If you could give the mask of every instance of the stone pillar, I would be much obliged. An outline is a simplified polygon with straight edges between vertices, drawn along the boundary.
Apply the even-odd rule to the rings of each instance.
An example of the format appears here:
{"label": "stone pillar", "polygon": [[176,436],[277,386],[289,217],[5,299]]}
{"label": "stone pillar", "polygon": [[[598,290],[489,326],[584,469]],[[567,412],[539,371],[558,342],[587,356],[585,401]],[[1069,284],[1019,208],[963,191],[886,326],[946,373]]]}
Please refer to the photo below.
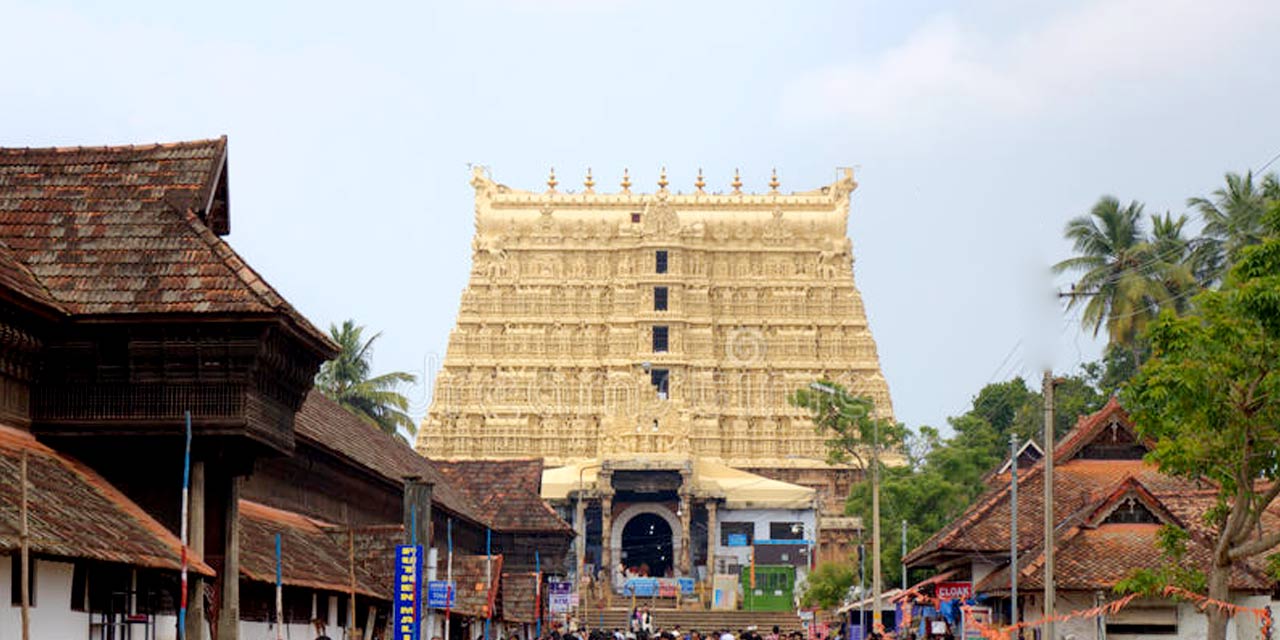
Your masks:
{"label": "stone pillar", "polygon": [[612,548],[611,544],[612,538],[612,494],[603,494],[601,498],[601,537],[602,547],[600,564],[609,580],[609,584],[612,584],[613,568]]}
{"label": "stone pillar", "polygon": [[238,506],[241,490],[241,476],[231,476],[228,481],[225,497],[224,511],[225,515],[224,554],[223,573],[221,577],[222,587],[220,594],[220,610],[219,614],[217,640],[239,640],[240,602],[240,557]]}
{"label": "stone pillar", "polygon": [[586,503],[583,494],[578,493],[575,504],[574,525],[576,536],[576,547],[575,551],[576,559],[575,565],[576,575],[578,576],[579,584],[583,584],[582,580],[585,562],[586,528],[585,515]]}
{"label": "stone pillar", "polygon": [[705,505],[707,512],[707,529],[708,533],[707,546],[707,576],[709,584],[713,584],[715,572],[716,549],[719,541],[717,518],[718,503],[714,500],[708,500]]}
{"label": "stone pillar", "polygon": [[[192,460],[190,470],[190,484],[188,522],[189,539],[188,547],[203,560],[205,554],[205,462]],[[184,637],[190,640],[205,640],[207,625],[204,602],[205,584],[203,577],[190,572],[188,584],[188,602]]]}
{"label": "stone pillar", "polygon": [[681,550],[679,556],[679,570],[681,575],[687,576],[691,574],[691,537],[690,533],[692,516],[692,507],[689,494],[682,492],[680,496],[681,532],[680,531]]}

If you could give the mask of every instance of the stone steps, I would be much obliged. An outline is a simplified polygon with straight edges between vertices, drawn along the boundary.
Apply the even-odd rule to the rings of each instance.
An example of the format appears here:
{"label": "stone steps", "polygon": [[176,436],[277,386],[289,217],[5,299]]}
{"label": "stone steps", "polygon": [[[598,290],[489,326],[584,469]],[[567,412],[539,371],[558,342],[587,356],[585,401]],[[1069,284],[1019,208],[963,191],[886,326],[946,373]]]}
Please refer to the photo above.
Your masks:
{"label": "stone steps", "polygon": [[[697,630],[705,634],[718,629],[728,629],[734,632],[754,626],[763,634],[776,625],[783,631],[803,631],[798,615],[793,611],[775,612],[771,611],[698,610],[650,609],[654,629],[669,630],[678,625],[684,631]],[[584,620],[590,627],[612,629],[617,628],[626,629],[630,609],[614,609],[589,611],[584,614]]]}

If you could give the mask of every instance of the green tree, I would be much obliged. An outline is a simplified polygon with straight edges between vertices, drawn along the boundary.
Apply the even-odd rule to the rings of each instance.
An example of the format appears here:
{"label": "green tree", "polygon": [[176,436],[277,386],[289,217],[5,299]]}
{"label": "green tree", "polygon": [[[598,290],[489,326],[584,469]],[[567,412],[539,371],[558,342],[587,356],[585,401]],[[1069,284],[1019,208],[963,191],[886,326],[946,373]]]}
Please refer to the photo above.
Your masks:
{"label": "green tree", "polygon": [[410,434],[417,432],[414,423],[407,413],[409,400],[395,389],[401,384],[413,384],[417,377],[407,372],[391,372],[371,377],[372,346],[381,333],[376,334],[366,340],[362,337],[365,328],[348,319],[340,327],[330,324],[330,337],[342,348],[338,356],[322,365],[316,380],[316,386],[323,393],[353,413],[389,434],[397,435],[398,429],[402,428]]}
{"label": "green tree", "polygon": [[[820,380],[793,392],[788,398],[790,405],[809,410],[817,433],[824,437],[829,463],[833,465],[845,465],[853,463],[864,472],[864,480],[871,480],[873,473],[884,479],[887,474],[879,452],[885,450],[900,453],[907,449],[909,431],[901,423],[876,415],[873,399],[868,397],[852,395],[840,385],[828,380]],[[867,487],[868,511],[862,522],[871,523],[871,488]],[[886,546],[881,544],[881,558],[885,557]],[[859,487],[870,484],[862,481]]]}
{"label": "green tree", "polygon": [[792,406],[809,410],[817,433],[824,437],[829,463],[836,465],[856,463],[859,469],[871,469],[871,461],[877,450],[898,451],[905,441],[908,432],[902,424],[875,414],[874,401],[869,397],[852,395],[840,385],[828,380],[821,380],[797,390],[787,398]]}
{"label": "green tree", "polygon": [[1135,202],[1123,206],[1115,197],[1103,196],[1088,213],[1069,220],[1064,236],[1071,241],[1077,254],[1052,266],[1055,273],[1080,273],[1068,297],[1068,309],[1083,304],[1081,322],[1097,334],[1105,324],[1111,343],[1131,346],[1146,325],[1156,317],[1160,309],[1171,305],[1174,301],[1166,283],[1177,271],[1165,257],[1158,254],[1143,229],[1143,205]]}
{"label": "green tree", "polygon": [[824,609],[834,609],[844,602],[850,588],[856,580],[855,570],[851,566],[839,563],[827,562],[819,565],[808,575],[801,598],[801,604],[805,607],[818,607]]}
{"label": "green tree", "polygon": [[[1217,504],[1205,517],[1212,530],[1212,560],[1207,572],[1207,596],[1228,601],[1229,576],[1236,565],[1280,546],[1280,531],[1264,529],[1261,518],[1280,493],[1280,237],[1274,236],[1262,243],[1237,247],[1236,261],[1220,290],[1201,293],[1194,301],[1195,310],[1183,318],[1164,313],[1148,332],[1153,356],[1120,395],[1140,434],[1157,442],[1150,457],[1163,472],[1192,479],[1208,478],[1217,488]],[[1224,640],[1228,616],[1212,606],[1207,611],[1210,640]],[[1261,226],[1280,227],[1280,207],[1259,216]]]}
{"label": "green tree", "polygon": [[1263,219],[1269,198],[1280,196],[1280,183],[1275,174],[1267,175],[1260,183],[1256,183],[1251,170],[1242,175],[1230,171],[1225,176],[1225,187],[1214,190],[1210,198],[1196,197],[1188,199],[1187,204],[1199,213],[1203,224],[1204,247],[1202,260],[1211,268],[1208,274],[1215,282],[1238,259],[1241,251],[1246,247],[1260,243],[1265,233]]}

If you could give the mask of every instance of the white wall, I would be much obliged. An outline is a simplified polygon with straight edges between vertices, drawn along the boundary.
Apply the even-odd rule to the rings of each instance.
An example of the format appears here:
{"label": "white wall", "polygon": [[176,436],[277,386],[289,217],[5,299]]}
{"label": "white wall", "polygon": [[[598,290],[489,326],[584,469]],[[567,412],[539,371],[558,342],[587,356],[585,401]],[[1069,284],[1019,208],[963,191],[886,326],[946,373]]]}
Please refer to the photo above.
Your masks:
{"label": "white wall", "polygon": [[[241,621],[240,626],[240,640],[276,640],[276,625],[268,622],[257,622]],[[298,624],[286,624],[283,628],[284,633],[283,637],[287,640],[313,640],[316,636],[314,628],[309,624],[302,623]],[[330,636],[336,638],[341,636],[340,630],[337,635],[330,632]]]}
{"label": "white wall", "polygon": [[[753,541],[770,539],[770,522],[802,522],[805,528],[803,537],[814,543],[816,528],[816,512],[812,509],[723,509],[717,513],[717,530],[711,533],[717,543],[716,558],[734,558],[736,563],[744,565],[750,563],[750,547],[732,547],[720,545],[720,525],[725,522],[750,522],[753,526]],[[807,576],[807,567],[797,567],[797,594],[802,591],[802,586]],[[812,547],[810,553],[817,553]]]}
{"label": "white wall", "polygon": [[[34,598],[35,606],[30,609],[30,629],[32,638],[67,639],[88,638],[89,618],[87,613],[70,611],[73,564],[46,560],[32,559],[36,578]],[[21,636],[21,607],[11,605],[11,572],[16,561],[15,556],[0,556],[0,640],[18,640]]]}
{"label": "white wall", "polygon": [[[1207,635],[1207,618],[1192,604],[1183,602],[1175,605],[1177,610],[1178,633],[1174,635],[1151,637],[1172,640],[1203,640]],[[1057,623],[1054,634],[1060,639],[1073,636],[1078,640],[1097,640],[1097,619],[1075,619]],[[1239,640],[1259,640],[1261,628],[1253,615],[1245,613],[1238,616],[1228,624],[1227,637]],[[1093,595],[1077,593],[1059,593],[1057,609],[1060,614],[1095,607]],[[1232,598],[1232,602],[1240,606],[1255,608],[1271,606],[1273,611],[1277,611],[1280,601],[1272,601],[1266,596],[1253,596],[1239,595]],[[1023,608],[1023,621],[1034,621],[1042,618],[1041,600],[1036,596],[1034,604]],[[1131,640],[1137,636],[1110,634],[1106,640]],[[1117,597],[1109,592],[1104,594],[1107,601],[1114,601]],[[1148,607],[1160,601],[1152,600],[1145,603]]]}

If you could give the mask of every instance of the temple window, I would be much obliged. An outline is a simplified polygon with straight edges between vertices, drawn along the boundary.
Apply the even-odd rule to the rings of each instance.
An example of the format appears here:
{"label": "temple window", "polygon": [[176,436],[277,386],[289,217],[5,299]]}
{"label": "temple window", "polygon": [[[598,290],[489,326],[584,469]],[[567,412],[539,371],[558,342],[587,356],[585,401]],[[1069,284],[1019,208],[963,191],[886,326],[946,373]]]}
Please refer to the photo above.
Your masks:
{"label": "temple window", "polygon": [[668,308],[668,287],[654,287],[654,311],[666,311]]}
{"label": "temple window", "polygon": [[668,251],[664,250],[657,250],[655,254],[655,272],[659,274],[663,274],[668,272]]}
{"label": "temple window", "polygon": [[652,330],[652,351],[656,353],[664,353],[669,351],[669,330],[667,326],[654,326]]}

